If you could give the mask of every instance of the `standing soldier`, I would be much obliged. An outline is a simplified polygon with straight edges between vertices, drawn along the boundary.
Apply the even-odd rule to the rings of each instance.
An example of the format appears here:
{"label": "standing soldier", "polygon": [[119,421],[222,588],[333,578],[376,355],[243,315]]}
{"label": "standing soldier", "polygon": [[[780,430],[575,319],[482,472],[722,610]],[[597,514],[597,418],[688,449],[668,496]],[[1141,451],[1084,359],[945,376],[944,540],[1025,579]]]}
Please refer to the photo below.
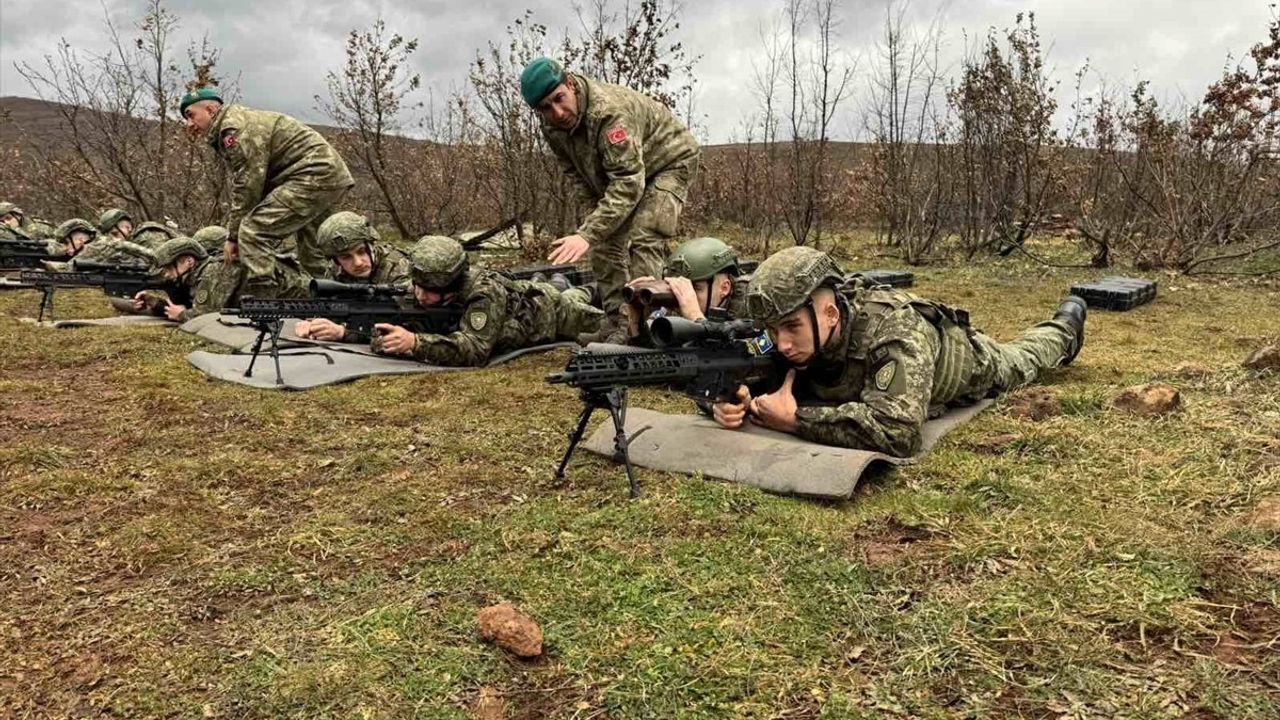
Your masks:
{"label": "standing soldier", "polygon": [[607,319],[600,332],[581,339],[620,341],[626,336],[626,322],[622,317],[622,288],[632,277],[657,276],[661,271],[667,240],[676,233],[680,212],[698,165],[700,152],[694,136],[666,107],[638,91],[566,72],[558,62],[540,57],[525,67],[521,76],[521,96],[541,116],[543,134],[566,176],[572,179],[581,199],[593,208],[574,234],[556,240],[549,259],[556,263],[575,262],[588,251]]}
{"label": "standing soldier", "polygon": [[246,271],[244,294],[259,297],[276,297],[285,272],[277,270],[279,255],[295,253],[307,271],[322,276],[328,265],[315,248],[315,234],[320,224],[355,183],[339,153],[317,132],[284,114],[224,104],[214,88],[202,88],[184,95],[180,108],[192,132],[201,133],[232,171],[232,207],[226,225],[229,231],[225,262],[238,262]]}

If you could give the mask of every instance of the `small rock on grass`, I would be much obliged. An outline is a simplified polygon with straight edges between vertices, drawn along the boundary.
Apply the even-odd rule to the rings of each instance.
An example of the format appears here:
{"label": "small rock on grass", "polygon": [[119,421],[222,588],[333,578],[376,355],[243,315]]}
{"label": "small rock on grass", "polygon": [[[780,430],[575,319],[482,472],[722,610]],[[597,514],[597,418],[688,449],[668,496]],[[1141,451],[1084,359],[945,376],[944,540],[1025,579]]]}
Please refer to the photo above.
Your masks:
{"label": "small rock on grass", "polygon": [[1193,362],[1184,362],[1176,366],[1172,370],[1173,374],[1179,377],[1189,379],[1201,378],[1213,374],[1214,370],[1206,365],[1201,363]]}
{"label": "small rock on grass", "polygon": [[522,658],[532,658],[542,655],[543,636],[539,625],[530,618],[517,610],[508,602],[481,609],[477,615],[478,630],[481,637]]}
{"label": "small rock on grass", "polygon": [[1247,368],[1254,370],[1280,370],[1280,344],[1273,344],[1259,349],[1254,352],[1247,358],[1243,361],[1243,365]]}
{"label": "small rock on grass", "polygon": [[1175,411],[1181,406],[1180,392],[1177,388],[1167,384],[1154,383],[1145,385],[1133,386],[1125,389],[1113,401],[1113,406],[1118,410],[1136,415],[1145,416],[1161,415]]}

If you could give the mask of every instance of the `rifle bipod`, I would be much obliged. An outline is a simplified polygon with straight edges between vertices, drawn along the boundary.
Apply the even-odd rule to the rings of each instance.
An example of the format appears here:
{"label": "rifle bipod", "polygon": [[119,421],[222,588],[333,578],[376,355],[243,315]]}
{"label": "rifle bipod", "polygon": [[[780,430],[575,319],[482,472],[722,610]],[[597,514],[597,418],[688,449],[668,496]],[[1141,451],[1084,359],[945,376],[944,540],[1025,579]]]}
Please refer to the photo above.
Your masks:
{"label": "rifle bipod", "polygon": [[[280,360],[279,336],[283,328],[283,319],[278,319],[261,321],[256,325],[259,333],[255,340],[249,365],[244,373],[244,377],[252,377],[253,368],[262,350],[262,346],[266,338],[270,337],[270,346],[269,353],[274,362],[276,374],[276,385],[283,385]],[[300,355],[318,355],[324,357],[329,365],[335,365],[334,359],[325,352],[315,351],[302,351],[300,352],[290,353],[290,357]]]}
{"label": "rifle bipod", "polygon": [[606,409],[611,415],[615,432],[615,447],[614,462],[623,461],[632,500],[641,496],[641,490],[635,478],[628,451],[628,440],[625,429],[625,415],[628,390],[624,387],[616,387],[606,391],[582,389],[581,396],[584,406],[575,429],[569,436],[570,443],[555,475],[557,480],[564,480],[566,467],[582,437],[592,415],[596,409]]}
{"label": "rifle bipod", "polygon": [[39,308],[39,312],[37,321],[42,323],[46,310],[52,323],[54,319],[53,310],[53,300],[55,287],[51,285],[41,288],[42,296]]}

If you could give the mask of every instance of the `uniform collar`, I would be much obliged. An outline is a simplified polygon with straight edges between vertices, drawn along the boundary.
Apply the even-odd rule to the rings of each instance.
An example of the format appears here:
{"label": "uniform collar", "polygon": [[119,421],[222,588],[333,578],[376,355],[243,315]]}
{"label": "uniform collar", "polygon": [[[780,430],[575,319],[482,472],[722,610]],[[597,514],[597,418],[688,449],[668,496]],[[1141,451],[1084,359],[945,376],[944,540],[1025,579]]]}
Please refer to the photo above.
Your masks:
{"label": "uniform collar", "polygon": [[213,120],[206,135],[206,142],[216,149],[220,149],[220,138],[221,126],[225,118],[225,116],[230,106],[229,104],[223,104]]}

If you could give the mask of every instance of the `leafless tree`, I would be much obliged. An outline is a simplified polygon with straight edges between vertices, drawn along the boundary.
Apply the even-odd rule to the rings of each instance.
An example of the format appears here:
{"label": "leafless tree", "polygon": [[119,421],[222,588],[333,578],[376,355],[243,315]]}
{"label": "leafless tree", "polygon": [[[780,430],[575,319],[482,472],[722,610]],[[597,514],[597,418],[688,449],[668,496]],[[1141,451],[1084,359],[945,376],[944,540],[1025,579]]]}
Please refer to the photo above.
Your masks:
{"label": "leafless tree", "polygon": [[[108,48],[100,52],[78,48],[65,41],[40,64],[23,63],[17,68],[39,98],[55,103],[61,121],[52,137],[31,140],[52,202],[90,215],[101,204],[122,205],[139,217],[149,219],[171,218],[191,227],[220,217],[219,203],[224,195],[222,169],[210,153],[200,151],[203,138],[184,138],[178,118],[178,104],[187,87],[175,47],[180,21],[158,0],[149,1],[132,37],[125,37],[108,16],[105,20]],[[219,53],[205,39],[187,44],[191,72],[207,85],[220,84],[214,73]],[[231,97],[235,89],[223,87],[223,95]]]}

